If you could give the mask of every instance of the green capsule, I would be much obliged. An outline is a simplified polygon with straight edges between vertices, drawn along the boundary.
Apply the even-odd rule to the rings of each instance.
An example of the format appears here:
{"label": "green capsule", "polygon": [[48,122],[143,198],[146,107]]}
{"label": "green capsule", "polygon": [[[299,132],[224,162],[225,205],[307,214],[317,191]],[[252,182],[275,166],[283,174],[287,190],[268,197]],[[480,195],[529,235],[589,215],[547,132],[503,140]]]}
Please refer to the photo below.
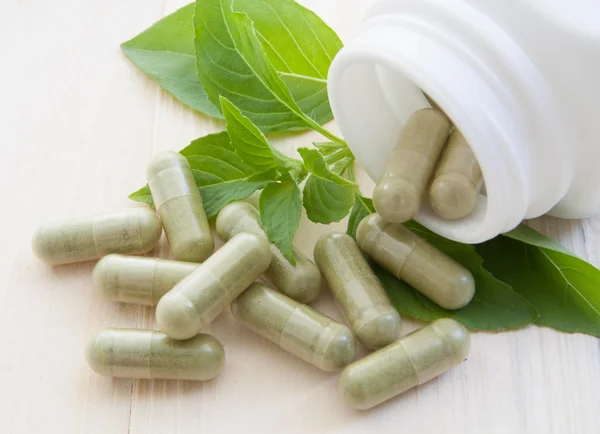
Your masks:
{"label": "green capsule", "polygon": [[356,348],[354,336],[348,328],[315,310],[261,284],[254,283],[231,304],[231,312],[236,320],[260,335],[268,339],[287,351],[307,362],[325,371],[336,371],[351,363],[355,356]]}
{"label": "green capsule", "polygon": [[221,343],[211,335],[205,334],[200,334],[188,340],[180,341],[171,339],[163,333],[150,330],[109,328],[99,332],[88,343],[85,353],[88,364],[93,371],[100,375],[115,377],[146,379],[167,379],[205,381],[214,378],[222,371],[225,360],[225,354]]}
{"label": "green capsule", "polygon": [[447,219],[460,219],[470,214],[475,207],[483,181],[483,176],[476,158],[467,141],[458,129],[454,129],[442,154],[432,182],[429,189],[429,202],[433,210],[441,217]]}
{"label": "green capsule", "polygon": [[326,280],[335,298],[337,304],[358,340],[367,348],[376,349],[393,342],[398,336],[400,332],[401,319],[398,313],[391,304],[383,288],[366,261],[355,242],[349,235],[341,233],[330,233],[321,237],[315,246],[314,253],[315,260]]}
{"label": "green capsule", "polygon": [[385,222],[378,214],[373,214],[364,218],[358,226],[356,237],[358,244],[362,250],[376,262],[398,278],[404,281],[440,306],[447,309],[458,309],[468,304],[474,296],[475,290],[475,282],[471,273],[464,267],[402,225]]}
{"label": "green capsule", "polygon": [[160,221],[154,212],[145,208],[133,208],[123,212],[107,215],[47,223],[38,228],[32,239],[32,248],[35,255],[39,260],[47,264],[56,265],[73,263],[94,260],[111,253],[134,254],[146,253],[151,250],[158,244],[162,231]]}
{"label": "green capsule", "polygon": [[170,151],[158,153],[152,160],[147,169],[147,179],[154,203],[163,225],[173,258],[180,261],[195,262],[202,262],[211,255],[214,250],[214,242],[208,221],[203,208],[202,201],[193,173],[187,159],[178,153]]}
{"label": "green capsule", "polygon": [[447,140],[450,132],[450,123],[447,117],[440,111],[430,108],[426,108],[417,111],[411,115],[403,129],[397,145],[388,159],[383,172],[377,183],[373,193],[373,204],[378,213],[387,221],[394,222],[405,222],[413,218],[421,208],[424,193],[430,180],[443,147]]}
{"label": "green capsule", "polygon": [[111,254],[102,258],[95,266],[92,274],[92,278],[95,286],[103,296],[111,301],[147,305],[156,305],[161,297],[174,287],[180,281],[197,268],[199,264],[144,257],[127,256],[115,254]]}
{"label": "green capsule", "polygon": [[187,277],[174,286],[172,290],[163,296],[158,303],[156,311],[156,318],[159,329],[174,339],[187,339],[194,336],[220,313],[267,269],[271,260],[270,244],[262,237],[248,233],[241,233],[235,236]]}
{"label": "green capsule", "polygon": [[470,335],[463,325],[452,319],[444,318],[414,332],[350,365],[344,369],[339,380],[339,390],[348,406],[358,409],[369,409],[410,389],[434,378],[465,360],[470,350]]}
{"label": "green capsule", "polygon": [[[295,267],[285,258],[277,246],[271,244],[272,260],[269,268],[265,273],[265,277],[284,294],[302,303],[309,303],[316,299],[320,292],[323,284],[321,274],[317,266],[304,255],[293,248],[293,253],[296,259]],[[267,238],[259,222],[258,210],[248,203],[242,202],[234,202],[223,208],[217,216],[216,229],[220,238],[226,241],[233,236],[241,232],[249,232]]]}

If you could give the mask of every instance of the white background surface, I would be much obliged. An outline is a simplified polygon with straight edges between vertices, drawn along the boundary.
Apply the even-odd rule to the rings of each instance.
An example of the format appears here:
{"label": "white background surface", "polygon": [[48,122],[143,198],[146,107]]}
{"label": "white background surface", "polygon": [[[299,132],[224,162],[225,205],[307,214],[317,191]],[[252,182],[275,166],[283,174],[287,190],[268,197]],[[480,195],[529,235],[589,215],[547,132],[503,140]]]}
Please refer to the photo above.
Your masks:
{"label": "white background surface", "polygon": [[[195,433],[413,433],[596,433],[600,422],[600,348],[598,339],[532,327],[514,333],[474,333],[471,356],[462,366],[368,413],[347,409],[336,390],[337,375],[322,373],[234,323],[227,311],[206,330],[223,342],[228,359],[221,377],[205,383],[112,379],[95,376],[86,366],[82,349],[87,338],[99,328],[111,326],[149,328],[155,327],[153,308],[114,304],[99,298],[90,281],[93,262],[52,268],[37,262],[30,252],[30,238],[36,226],[42,221],[111,212],[135,205],[126,196],[144,184],[144,168],[150,156],[159,150],[183,148],[193,138],[222,129],[223,125],[188,110],[140,72],[121,53],[118,45],[184,4],[187,0],[3,0],[0,4],[0,172],[2,240],[0,252],[0,433],[81,433],[142,434]],[[600,219],[566,222],[546,218],[532,224],[598,266]],[[353,32],[369,0],[311,0],[301,2],[318,12],[345,41]],[[297,239],[301,249],[310,254],[315,239],[329,229],[303,220]],[[281,144],[286,149],[309,144],[317,134],[296,136]],[[315,306],[335,318],[341,318],[327,294]],[[168,257],[164,241],[155,254]],[[405,320],[405,332],[418,325]]]}

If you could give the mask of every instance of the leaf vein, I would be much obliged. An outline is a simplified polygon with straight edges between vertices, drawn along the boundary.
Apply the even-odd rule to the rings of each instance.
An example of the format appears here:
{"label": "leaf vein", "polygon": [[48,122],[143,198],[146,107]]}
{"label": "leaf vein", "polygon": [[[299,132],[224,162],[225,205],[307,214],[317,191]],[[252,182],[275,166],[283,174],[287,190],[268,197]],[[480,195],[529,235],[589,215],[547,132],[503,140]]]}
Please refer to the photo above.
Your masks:
{"label": "leaf vein", "polygon": [[298,42],[289,28],[285,22],[281,18],[278,12],[269,4],[261,0],[268,8],[270,8],[277,17],[277,18],[286,30],[302,55],[306,60],[311,67],[313,68],[320,78],[325,79],[321,73],[310,59],[306,55],[300,46]]}

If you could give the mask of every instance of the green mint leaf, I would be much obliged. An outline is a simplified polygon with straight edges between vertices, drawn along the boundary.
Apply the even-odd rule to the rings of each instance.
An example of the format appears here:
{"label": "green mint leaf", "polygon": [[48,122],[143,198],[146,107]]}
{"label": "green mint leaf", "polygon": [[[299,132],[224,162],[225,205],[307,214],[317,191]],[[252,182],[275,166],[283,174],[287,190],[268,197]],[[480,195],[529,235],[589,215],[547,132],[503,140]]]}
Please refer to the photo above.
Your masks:
{"label": "green mint leaf", "polygon": [[259,206],[260,220],[267,236],[272,243],[278,247],[291,264],[296,265],[292,250],[293,240],[300,222],[302,205],[300,195],[300,191],[296,183],[293,180],[289,179],[281,182],[268,184],[262,191],[259,198]]}
{"label": "green mint leaf", "polygon": [[193,109],[213,117],[222,117],[217,107],[210,101],[196,72],[196,61],[195,57],[193,20],[194,4],[189,4],[157,22],[145,31],[121,45],[124,54],[139,68],[155,80],[160,86],[182,102]]}
{"label": "green mint leaf", "polygon": [[231,139],[231,145],[244,161],[259,170],[263,170],[277,167],[278,163],[275,157],[273,150],[265,137],[257,126],[253,124],[251,120],[242,114],[240,110],[226,98],[221,96],[220,99],[220,106],[227,122],[227,130]]}
{"label": "green mint leaf", "polygon": [[211,146],[236,152],[235,149],[232,147],[228,132],[226,131],[223,131],[206,135],[194,140],[186,147],[179,152],[184,156],[202,154],[206,146]]}
{"label": "green mint leaf", "polygon": [[549,238],[523,223],[516,228],[509,232],[503,234],[503,236],[528,244],[549,250],[552,250],[570,255],[574,254],[557,242]]}
{"label": "green mint leaf", "polygon": [[400,313],[418,319],[430,321],[444,317],[449,317],[461,322],[466,326],[472,329],[493,330],[501,330],[518,328],[536,321],[539,315],[535,308],[528,303],[526,299],[516,292],[507,284],[499,280],[483,268],[482,258],[476,252],[474,246],[453,242],[433,233],[412,220],[404,225],[409,228],[471,271],[476,281],[476,292],[472,301],[466,307],[453,311],[443,309],[409,286],[378,266],[374,266],[374,271],[380,279],[392,302]]}
{"label": "green mint leaf", "polygon": [[531,228],[521,224],[517,229],[489,241],[476,246],[478,253],[483,257],[486,268],[496,276],[509,284],[541,313],[537,324],[550,327],[567,332],[580,332],[600,337],[600,270],[569,252],[568,250]]}
{"label": "green mint leaf", "polygon": [[[255,20],[264,32],[268,26],[270,35],[276,38],[286,33],[298,39],[297,33],[303,29],[298,18],[307,16],[308,12],[295,2],[264,2],[241,0],[235,2],[236,8],[245,8],[245,12],[233,12],[233,0],[197,0],[194,18],[195,40],[198,75],[205,88],[210,100],[217,106],[220,94],[230,100],[264,132],[276,131],[302,130],[314,123],[318,126],[332,118],[326,93],[326,81],[315,74],[321,73],[322,65],[310,76],[308,71],[298,69],[301,62],[291,60],[299,55],[295,50],[281,51],[278,45],[261,33],[262,43],[251,20]],[[319,40],[317,36],[311,43],[312,51],[303,53],[307,62],[313,63],[318,51]],[[285,71],[277,71],[262,45],[269,47],[272,59],[279,54],[281,64],[287,64]],[[289,8],[287,18],[274,20],[279,8]],[[288,83],[284,82],[281,73],[287,74]],[[318,25],[313,16],[313,25]],[[295,13],[296,19],[290,19]]]}
{"label": "green mint leaf", "polygon": [[[327,96],[326,83],[327,72],[332,59],[342,46],[340,39],[316,14],[292,0],[236,0],[235,9],[247,14],[254,23],[258,37],[266,54],[302,111],[321,124],[331,119],[332,115]],[[162,87],[188,106],[210,116],[221,117],[217,107],[210,101],[197,74],[194,44],[194,15],[195,5],[192,3],[167,16],[131,40],[122,44],[122,49],[132,62],[155,80]],[[270,131],[280,131],[289,129],[284,120],[285,116],[275,113],[272,118]],[[223,23],[211,21],[207,31],[224,30]],[[204,1],[206,8],[216,7],[220,1]],[[210,44],[220,39],[208,39],[208,45],[218,50],[219,46]],[[224,54],[220,51],[211,51],[218,58]],[[301,129],[306,127],[302,124],[295,129]]]}
{"label": "green mint leaf", "polygon": [[371,199],[364,197],[359,193],[355,193],[355,200],[351,210],[350,211],[347,228],[347,232],[351,237],[356,238],[356,231],[358,226],[362,219],[371,214],[375,212],[375,210]]}
{"label": "green mint leaf", "polygon": [[358,187],[356,183],[349,181],[330,171],[327,166],[321,154],[315,149],[300,148],[298,151],[304,161],[304,164],[311,173],[304,186],[303,205],[306,210],[308,218],[312,221],[318,223],[327,224],[339,221],[347,215],[351,208],[354,202],[354,195],[358,191]]}
{"label": "green mint leaf", "polygon": [[248,177],[230,180],[199,187],[203,202],[205,212],[208,217],[215,216],[224,206],[233,201],[245,199],[258,190],[263,188],[276,178],[276,171],[273,169],[255,174]]}
{"label": "green mint leaf", "polygon": [[333,118],[327,95],[327,74],[332,60],[341,48],[342,43],[337,34],[314,13],[294,0],[235,0],[233,9],[247,14],[253,22],[258,37],[268,58],[290,91],[293,97],[302,111],[321,124]]}
{"label": "green mint leaf", "polygon": [[257,126],[253,124],[251,120],[243,115],[239,109],[224,97],[220,96],[220,101],[223,113],[227,122],[227,130],[231,139],[230,144],[234,151],[241,157],[244,162],[258,170],[267,170],[271,168],[278,168],[282,177],[291,176],[296,182],[300,182],[306,175],[305,168],[301,162],[285,155],[270,145],[266,138]]}
{"label": "green mint leaf", "polygon": [[146,185],[128,196],[129,199],[143,203],[144,203],[154,208],[154,204],[149,187]]}

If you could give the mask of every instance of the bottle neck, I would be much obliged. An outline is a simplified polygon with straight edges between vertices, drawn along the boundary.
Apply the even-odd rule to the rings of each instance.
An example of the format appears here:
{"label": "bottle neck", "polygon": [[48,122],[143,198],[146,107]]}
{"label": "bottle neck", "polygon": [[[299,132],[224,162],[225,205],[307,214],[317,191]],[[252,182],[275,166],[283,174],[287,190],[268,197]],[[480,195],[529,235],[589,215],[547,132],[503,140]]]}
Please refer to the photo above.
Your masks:
{"label": "bottle neck", "polygon": [[[373,7],[355,40],[338,54],[329,73],[332,108],[341,129],[354,153],[373,179],[377,179],[389,154],[395,145],[402,126],[413,111],[428,105],[420,90],[426,92],[445,111],[469,142],[482,170],[486,187],[471,215],[462,219],[453,221],[441,219],[426,204],[416,219],[430,229],[447,238],[470,243],[482,242],[517,226],[524,218],[540,215],[556,204],[568,188],[571,171],[564,168],[565,155],[558,139],[561,135],[554,127],[559,124],[553,101],[540,75],[520,49],[497,25],[465,2],[441,2],[434,0],[383,0]],[[381,152],[373,152],[375,146]]]}

